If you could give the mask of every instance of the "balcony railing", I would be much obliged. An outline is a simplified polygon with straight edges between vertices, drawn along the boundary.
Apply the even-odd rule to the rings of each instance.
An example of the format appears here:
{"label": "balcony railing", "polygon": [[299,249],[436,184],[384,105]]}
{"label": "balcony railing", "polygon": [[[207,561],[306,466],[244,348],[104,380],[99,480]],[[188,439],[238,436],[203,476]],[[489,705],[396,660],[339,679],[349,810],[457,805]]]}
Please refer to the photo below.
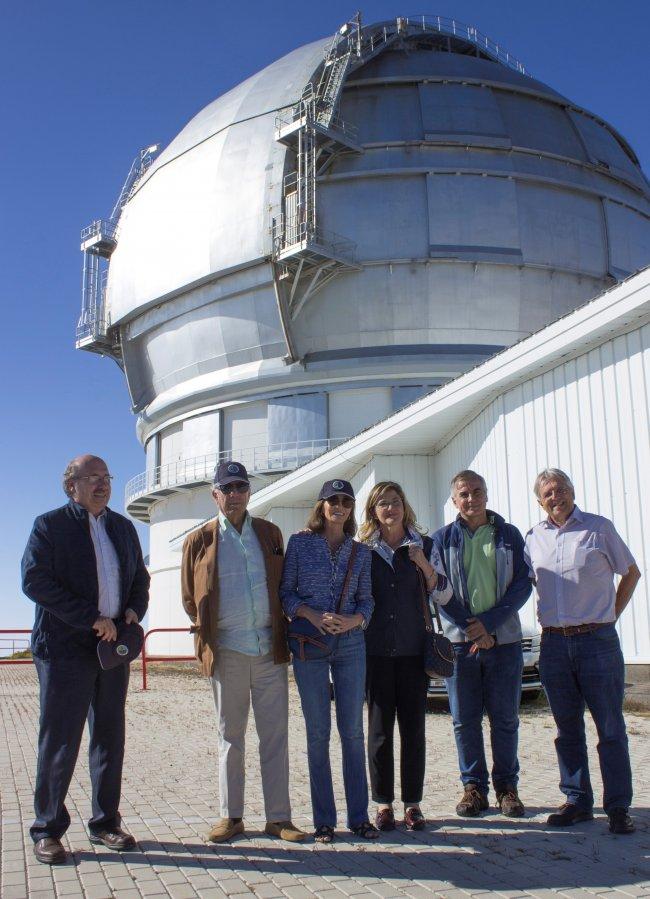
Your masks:
{"label": "balcony railing", "polygon": [[242,463],[252,477],[285,473],[309,462],[343,442],[347,438],[337,438],[264,445],[216,453],[175,461],[141,473],[128,482],[125,489],[125,503],[127,507],[139,497],[185,486],[211,483],[215,469],[220,462],[230,460]]}

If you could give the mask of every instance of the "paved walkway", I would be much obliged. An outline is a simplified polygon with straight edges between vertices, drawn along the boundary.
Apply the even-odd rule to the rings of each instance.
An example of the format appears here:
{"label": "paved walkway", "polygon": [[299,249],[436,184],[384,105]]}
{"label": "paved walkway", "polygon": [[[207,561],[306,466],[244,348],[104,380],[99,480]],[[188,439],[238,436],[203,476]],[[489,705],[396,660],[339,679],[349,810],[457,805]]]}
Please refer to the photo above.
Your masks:
{"label": "paved walkway", "polygon": [[[241,896],[338,899],[343,896],[457,898],[492,893],[511,899],[527,896],[650,896],[650,719],[631,715],[628,720],[635,774],[637,834],[625,837],[610,836],[602,813],[596,820],[561,832],[544,826],[547,811],[560,803],[553,743],[554,728],[547,710],[523,708],[521,734],[522,796],[530,813],[525,820],[513,821],[491,812],[475,822],[458,819],[452,812],[460,791],[449,715],[443,712],[427,716],[428,760],[425,811],[431,821],[426,831],[411,835],[400,829],[374,843],[359,842],[341,829],[333,846],[323,847],[310,841],[293,847],[263,835],[261,791],[253,734],[249,742],[246,835],[216,848],[205,844],[202,836],[216,818],[217,764],[214,712],[209,684],[195,675],[152,673],[149,691],[142,692],[136,668],[128,703],[128,737],[122,807],[125,825],[137,838],[140,851],[120,854],[89,844],[83,827],[91,805],[85,746],[80,757],[68,802],[73,822],[64,840],[73,854],[70,863],[50,869],[34,860],[27,831],[31,821],[38,699],[35,672],[31,666],[0,666],[1,898],[6,899],[73,897],[129,899]],[[292,793],[295,821],[308,829],[311,823],[303,721],[292,689]],[[593,757],[594,786],[600,791],[597,760]],[[334,770],[340,772],[340,754],[334,741]],[[337,801],[343,809],[340,777],[337,773]],[[591,747],[596,744],[590,727]]]}

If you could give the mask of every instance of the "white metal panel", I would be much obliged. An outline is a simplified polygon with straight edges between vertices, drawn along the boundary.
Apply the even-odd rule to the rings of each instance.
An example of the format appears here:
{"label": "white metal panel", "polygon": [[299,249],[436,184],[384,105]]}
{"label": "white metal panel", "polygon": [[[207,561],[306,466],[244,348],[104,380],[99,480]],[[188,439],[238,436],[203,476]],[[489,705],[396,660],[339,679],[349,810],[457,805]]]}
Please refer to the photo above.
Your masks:
{"label": "white metal panel", "polygon": [[[578,506],[611,518],[637,560],[643,576],[630,605],[618,624],[627,663],[650,663],[650,573],[647,544],[650,533],[650,510],[642,498],[647,492],[647,474],[650,469],[650,324],[608,341],[598,347],[502,394],[457,432],[440,451],[436,459],[437,496],[445,505],[445,520],[451,520],[455,511],[446,496],[448,482],[457,469],[471,466],[487,478],[491,507],[511,520],[524,533],[543,516],[531,490],[536,475],[543,467],[560,467],[569,473],[575,485]],[[532,603],[524,611],[524,620],[532,614]]]}
{"label": "white metal panel", "polygon": [[182,422],[170,426],[160,433],[160,464],[163,466],[174,462],[179,461],[183,458],[183,425]]}
{"label": "white metal panel", "polygon": [[351,436],[389,415],[392,411],[390,387],[335,391],[329,394],[329,437],[335,439]]}
{"label": "white metal panel", "polygon": [[278,526],[282,533],[285,545],[285,547],[291,535],[305,528],[306,523],[309,517],[312,506],[298,506],[296,507],[274,507],[268,511],[264,518]]}
{"label": "white metal panel", "polygon": [[218,453],[220,449],[220,413],[219,410],[186,419],[183,424],[183,455],[186,459],[205,455]]}
{"label": "white metal panel", "polygon": [[227,408],[223,411],[223,432],[224,450],[231,450],[235,452],[247,450],[267,445],[267,401],[261,401]]}
{"label": "white metal panel", "polygon": [[159,464],[159,435],[155,434],[147,442],[145,446],[146,468],[147,473],[152,473]]}

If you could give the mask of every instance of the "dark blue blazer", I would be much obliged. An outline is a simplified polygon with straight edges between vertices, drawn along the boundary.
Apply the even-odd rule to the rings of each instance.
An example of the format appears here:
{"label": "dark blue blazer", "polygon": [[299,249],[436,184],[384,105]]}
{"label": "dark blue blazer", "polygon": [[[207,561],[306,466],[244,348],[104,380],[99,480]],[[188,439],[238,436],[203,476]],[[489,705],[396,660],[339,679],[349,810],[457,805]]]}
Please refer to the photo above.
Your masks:
{"label": "dark blue blazer", "polygon": [[[71,500],[67,505],[39,516],[35,521],[22,560],[22,580],[24,593],[36,603],[35,623],[32,635],[32,651],[35,656],[48,659],[68,656],[73,652],[96,651],[97,638],[92,628],[99,615],[96,559],[86,509]],[[137,533],[133,524],[122,515],[107,509],[106,529],[115,549],[120,565],[121,599],[120,618],[129,607],[135,611],[141,621],[148,608],[149,575],[145,566]]]}

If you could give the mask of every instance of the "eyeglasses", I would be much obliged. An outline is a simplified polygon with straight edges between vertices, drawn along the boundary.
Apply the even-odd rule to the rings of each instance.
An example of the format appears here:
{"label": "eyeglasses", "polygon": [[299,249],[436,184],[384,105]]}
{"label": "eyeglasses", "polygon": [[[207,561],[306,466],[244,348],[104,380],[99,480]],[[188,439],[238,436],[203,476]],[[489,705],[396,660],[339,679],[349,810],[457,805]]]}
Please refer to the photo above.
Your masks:
{"label": "eyeglasses", "polygon": [[218,490],[225,495],[233,493],[243,494],[248,492],[250,485],[245,482],[237,482],[224,485],[223,486],[217,485]]}
{"label": "eyeglasses", "polygon": [[109,485],[114,478],[111,474],[107,474],[105,475],[77,476],[73,476],[72,480],[79,481],[84,480],[88,481],[91,486],[96,486],[103,483]]}
{"label": "eyeglasses", "polygon": [[402,506],[402,501],[398,498],[391,501],[381,500],[376,503],[376,507],[383,510],[393,507],[398,507]]}
{"label": "eyeglasses", "polygon": [[351,508],[354,504],[355,501],[351,498],[347,496],[343,496],[335,495],[337,496],[328,497],[325,501],[330,505],[341,505],[346,508]]}

